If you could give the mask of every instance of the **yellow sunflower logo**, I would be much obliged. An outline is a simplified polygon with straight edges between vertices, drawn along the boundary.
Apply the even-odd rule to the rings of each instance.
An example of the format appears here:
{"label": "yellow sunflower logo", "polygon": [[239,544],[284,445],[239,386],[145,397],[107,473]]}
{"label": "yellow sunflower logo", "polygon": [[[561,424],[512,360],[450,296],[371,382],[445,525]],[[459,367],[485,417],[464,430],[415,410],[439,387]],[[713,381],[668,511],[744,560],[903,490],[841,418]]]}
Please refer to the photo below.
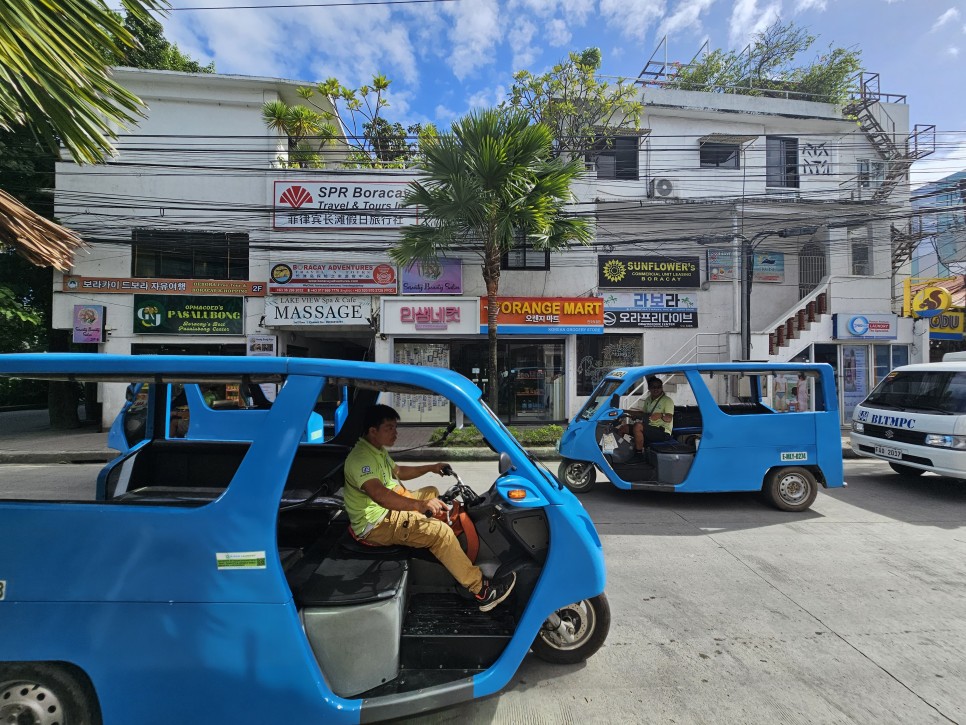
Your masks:
{"label": "yellow sunflower logo", "polygon": [[606,279],[611,282],[618,282],[624,279],[626,272],[625,266],[618,260],[609,260],[604,265],[603,270],[603,274]]}

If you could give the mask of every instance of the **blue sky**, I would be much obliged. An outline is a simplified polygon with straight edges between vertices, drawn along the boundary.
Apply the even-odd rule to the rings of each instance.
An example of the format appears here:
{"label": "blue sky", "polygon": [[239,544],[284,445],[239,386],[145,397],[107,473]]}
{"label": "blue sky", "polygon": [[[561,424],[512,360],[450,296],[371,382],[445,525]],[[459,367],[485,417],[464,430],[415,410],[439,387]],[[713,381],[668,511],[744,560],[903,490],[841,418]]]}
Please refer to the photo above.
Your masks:
{"label": "blue sky", "polygon": [[[359,86],[380,71],[393,81],[387,119],[405,124],[431,121],[444,128],[471,108],[494,105],[504,98],[517,69],[541,72],[571,51],[597,45],[603,51],[602,75],[636,77],[666,34],[669,60],[688,62],[707,39],[712,47],[743,49],[753,34],[779,17],[801,24],[820,37],[813,48],[815,56],[829,45],[861,48],[864,68],[881,76],[881,91],[907,95],[913,123],[937,125],[937,153],[914,166],[914,185],[966,168],[966,0],[464,0],[402,4],[345,6],[317,6],[330,0],[172,0],[173,10],[164,21],[166,36],[195,59],[215,62],[218,72],[314,81],[334,76],[347,85]],[[277,7],[303,3],[314,7]]]}

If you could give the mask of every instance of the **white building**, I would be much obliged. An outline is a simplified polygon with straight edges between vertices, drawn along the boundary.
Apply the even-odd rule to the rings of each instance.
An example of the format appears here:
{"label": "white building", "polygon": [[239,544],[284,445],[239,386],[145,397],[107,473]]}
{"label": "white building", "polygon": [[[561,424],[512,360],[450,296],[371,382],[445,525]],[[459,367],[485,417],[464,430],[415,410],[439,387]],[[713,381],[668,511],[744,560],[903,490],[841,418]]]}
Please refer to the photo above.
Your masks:
{"label": "white building", "polygon": [[[589,158],[591,171],[575,188],[577,211],[596,217],[595,246],[549,254],[522,247],[506,257],[502,286],[500,340],[501,416],[511,422],[562,421],[573,414],[605,370],[621,364],[724,360],[742,357],[740,260],[743,244],[754,247],[756,266],[750,297],[750,358],[766,360],[808,359],[832,363],[839,370],[857,360],[856,386],[841,398],[845,415],[892,366],[924,359],[926,331],[895,315],[891,218],[908,213],[908,185],[894,151],[907,148],[908,107],[864,97],[852,109],[862,126],[838,107],[808,101],[643,88],[642,132],[621,138]],[[121,69],[117,77],[150,107],[143,122],[121,136],[117,160],[96,167],[57,166],[57,217],[82,233],[92,246],[68,274],[55,278],[54,326],[63,328],[91,326],[77,315],[105,314],[107,333],[97,350],[120,354],[158,352],[303,355],[359,358],[451,367],[484,386],[489,377],[479,298],[486,295],[473,251],[458,251],[440,277],[393,268],[387,255],[402,225],[414,222],[412,212],[397,209],[398,196],[413,177],[409,172],[279,168],[288,146],[261,120],[262,103],[279,98],[296,104],[298,83],[273,79]],[[397,398],[405,421],[440,422],[452,414],[430,398]],[[120,406],[120,392],[104,392],[106,423]],[[885,141],[874,129],[889,127]]]}

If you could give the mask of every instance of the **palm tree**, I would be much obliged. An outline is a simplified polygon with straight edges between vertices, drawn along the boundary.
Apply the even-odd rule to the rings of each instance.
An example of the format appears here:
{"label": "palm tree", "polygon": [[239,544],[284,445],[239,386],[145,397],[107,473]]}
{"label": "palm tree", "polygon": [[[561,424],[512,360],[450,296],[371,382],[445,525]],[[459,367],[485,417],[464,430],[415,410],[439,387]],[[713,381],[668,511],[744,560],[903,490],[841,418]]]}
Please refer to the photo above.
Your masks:
{"label": "palm tree", "polygon": [[[5,0],[0,5],[0,129],[28,128],[56,154],[62,142],[78,162],[98,162],[113,152],[111,142],[119,125],[134,121],[142,106],[141,101],[111,78],[104,53],[110,52],[119,55],[138,44],[118,13],[112,12],[102,0]],[[46,221],[5,194],[0,197],[0,243],[11,246],[31,259],[66,269],[80,240],[67,229]],[[149,11],[168,7],[164,0],[121,0],[127,12],[138,18],[150,18]]]}
{"label": "palm tree", "polygon": [[570,185],[584,170],[579,159],[568,162],[553,158],[553,140],[551,130],[542,124],[531,124],[522,112],[491,109],[472,113],[453,124],[451,133],[434,138],[424,147],[423,180],[411,183],[404,205],[419,208],[421,224],[404,227],[400,242],[389,251],[393,260],[402,266],[421,261],[437,262],[443,253],[458,246],[475,250],[481,258],[488,303],[489,382],[489,405],[496,411],[498,402],[497,353],[497,306],[502,256],[524,239],[537,250],[557,249],[575,242],[588,245],[592,236],[588,220],[564,214],[564,206],[572,200]]}

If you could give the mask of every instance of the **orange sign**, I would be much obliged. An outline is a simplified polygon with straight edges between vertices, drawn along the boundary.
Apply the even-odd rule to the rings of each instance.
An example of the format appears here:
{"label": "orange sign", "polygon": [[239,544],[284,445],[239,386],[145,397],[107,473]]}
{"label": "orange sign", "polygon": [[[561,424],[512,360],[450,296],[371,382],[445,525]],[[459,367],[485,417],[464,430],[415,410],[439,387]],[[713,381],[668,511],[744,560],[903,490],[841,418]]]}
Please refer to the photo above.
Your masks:
{"label": "orange sign", "polygon": [[[505,334],[603,334],[603,299],[595,297],[566,298],[516,297],[499,297],[498,332]],[[487,297],[480,299],[480,312],[481,334],[487,331],[488,310]]]}
{"label": "orange sign", "polygon": [[262,297],[266,295],[266,283],[243,280],[175,279],[163,278],[120,278],[64,276],[62,289],[66,292],[111,293],[161,293],[169,295],[206,295]]}

